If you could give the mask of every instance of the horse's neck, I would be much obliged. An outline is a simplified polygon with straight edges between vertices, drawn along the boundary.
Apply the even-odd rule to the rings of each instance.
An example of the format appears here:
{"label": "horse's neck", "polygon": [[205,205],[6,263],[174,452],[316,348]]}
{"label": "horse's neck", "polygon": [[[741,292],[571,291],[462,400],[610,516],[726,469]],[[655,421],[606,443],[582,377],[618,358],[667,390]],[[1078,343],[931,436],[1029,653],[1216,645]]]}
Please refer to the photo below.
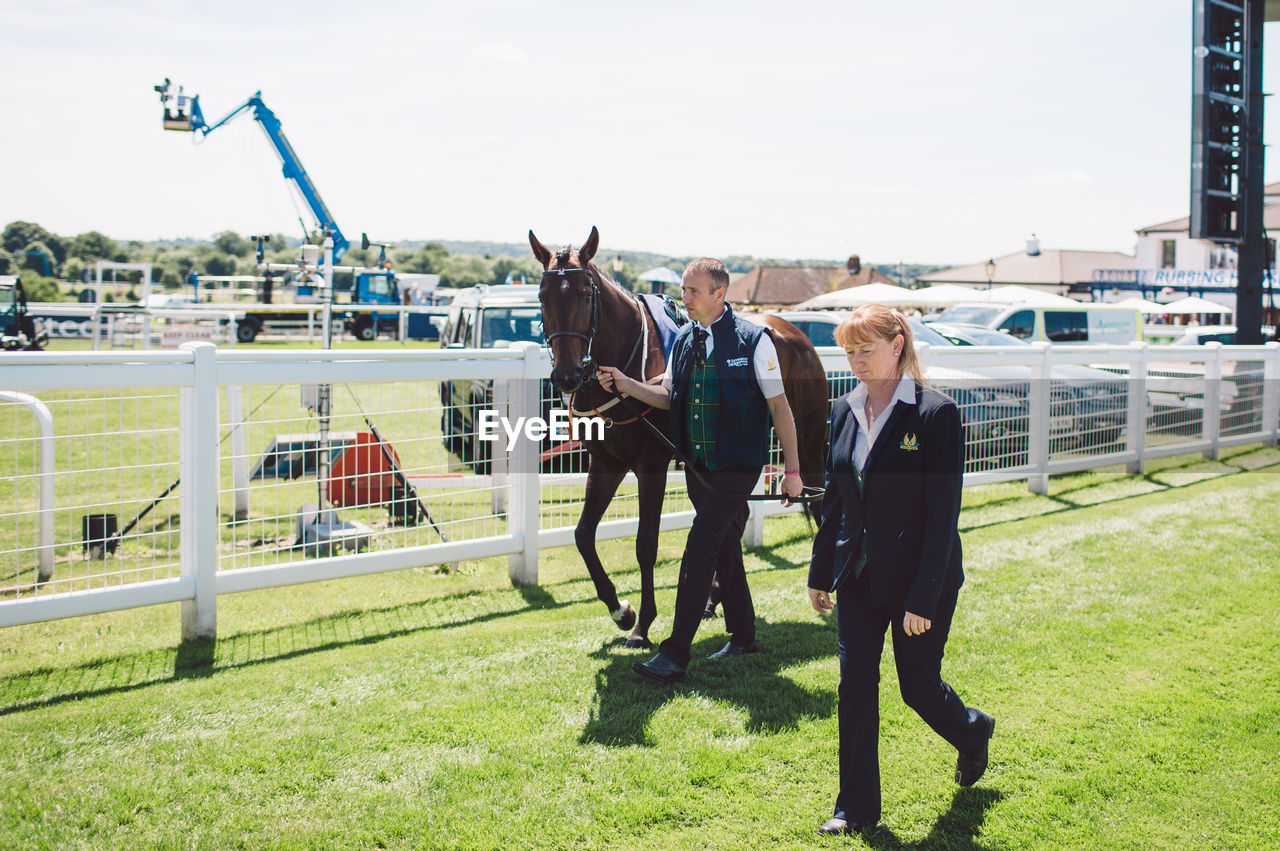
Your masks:
{"label": "horse's neck", "polygon": [[[621,287],[606,281],[601,286],[602,315],[592,352],[598,363],[623,370],[626,374],[643,382],[665,371],[665,361],[659,339],[655,354],[654,341],[658,338],[657,329],[647,311]],[[580,410],[613,399],[612,394],[594,386],[588,391],[578,391],[574,396],[574,406]],[[647,357],[644,345],[646,327],[648,342]]]}
{"label": "horse's neck", "polygon": [[[606,281],[601,288],[603,314],[597,333],[594,353],[598,362],[622,369],[631,375],[638,366],[639,358],[634,357],[635,341],[642,331],[637,321],[637,305],[629,295],[618,286]],[[606,335],[606,339],[601,340],[601,334]],[[603,342],[605,349],[599,348]]]}

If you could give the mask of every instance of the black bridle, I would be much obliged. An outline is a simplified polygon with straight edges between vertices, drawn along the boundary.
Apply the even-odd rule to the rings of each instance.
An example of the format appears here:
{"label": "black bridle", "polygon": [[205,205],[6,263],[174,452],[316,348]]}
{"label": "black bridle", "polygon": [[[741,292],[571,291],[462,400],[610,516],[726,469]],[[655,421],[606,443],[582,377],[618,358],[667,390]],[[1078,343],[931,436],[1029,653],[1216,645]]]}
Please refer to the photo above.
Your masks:
{"label": "black bridle", "polygon": [[595,277],[589,268],[560,268],[547,270],[543,273],[542,280],[545,285],[548,278],[567,278],[572,275],[579,274],[585,275],[590,286],[589,297],[591,308],[591,316],[589,326],[586,333],[562,330],[545,336],[546,342],[549,348],[556,337],[567,336],[579,338],[586,341],[587,348],[580,367],[591,377],[595,372],[595,361],[593,355],[593,342],[598,329],[600,293]]}

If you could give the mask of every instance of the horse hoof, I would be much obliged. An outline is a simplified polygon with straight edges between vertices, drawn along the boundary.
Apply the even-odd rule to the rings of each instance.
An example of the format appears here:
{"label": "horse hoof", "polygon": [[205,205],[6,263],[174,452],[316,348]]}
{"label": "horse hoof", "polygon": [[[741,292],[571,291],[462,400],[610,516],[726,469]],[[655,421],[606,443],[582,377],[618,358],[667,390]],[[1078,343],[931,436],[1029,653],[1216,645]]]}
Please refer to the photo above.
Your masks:
{"label": "horse hoof", "polygon": [[631,649],[649,649],[654,646],[646,637],[638,635],[632,634],[625,640],[625,647]]}
{"label": "horse hoof", "polygon": [[612,617],[620,630],[626,631],[630,630],[635,626],[637,619],[637,614],[633,607],[626,601],[622,601],[619,609],[611,614]]}

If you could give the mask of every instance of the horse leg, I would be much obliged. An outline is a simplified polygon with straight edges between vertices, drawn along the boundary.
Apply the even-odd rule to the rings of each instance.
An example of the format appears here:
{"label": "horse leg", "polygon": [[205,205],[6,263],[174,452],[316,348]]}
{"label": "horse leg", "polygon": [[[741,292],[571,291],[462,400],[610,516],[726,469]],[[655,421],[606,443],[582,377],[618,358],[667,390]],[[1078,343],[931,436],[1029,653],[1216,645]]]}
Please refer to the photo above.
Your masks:
{"label": "horse leg", "polygon": [[637,471],[639,512],[635,552],[641,576],[641,604],[638,623],[626,642],[628,647],[650,647],[648,631],[657,614],[654,578],[654,569],[657,553],[660,519],[666,484],[666,459],[659,468],[646,471]]}
{"label": "horse leg", "polygon": [[620,629],[628,630],[635,624],[636,616],[634,609],[628,604],[619,601],[614,584],[610,580],[598,555],[596,547],[596,534],[599,523],[625,475],[625,469],[613,467],[600,462],[598,458],[593,456],[589,465],[583,508],[575,532],[575,542],[593,583],[599,600],[607,606],[613,619]]}
{"label": "horse leg", "polygon": [[713,576],[711,588],[706,603],[703,616],[703,620],[715,618],[715,611],[722,598],[718,576]]}

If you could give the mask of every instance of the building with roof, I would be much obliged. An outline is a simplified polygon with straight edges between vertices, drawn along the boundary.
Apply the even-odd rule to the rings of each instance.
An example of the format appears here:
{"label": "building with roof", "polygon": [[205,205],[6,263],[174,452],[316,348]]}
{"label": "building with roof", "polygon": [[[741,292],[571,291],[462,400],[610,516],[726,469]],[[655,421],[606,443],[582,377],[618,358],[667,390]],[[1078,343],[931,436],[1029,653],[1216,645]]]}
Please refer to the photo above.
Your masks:
{"label": "building with roof", "polygon": [[1039,249],[1037,240],[1032,239],[1025,251],[1005,255],[988,260],[921,275],[917,280],[926,285],[952,284],[982,287],[1004,285],[1018,285],[1059,295],[1090,292],[1095,269],[1132,269],[1135,257],[1120,252],[1055,249]]}
{"label": "building with roof", "polygon": [[747,306],[763,308],[779,308],[792,306],[821,294],[851,287],[875,283],[896,284],[895,280],[871,266],[863,266],[858,255],[850,257],[845,267],[833,266],[757,266],[730,284],[726,298],[736,306]]}
{"label": "building with roof", "polygon": [[[1129,267],[1101,268],[1095,272],[1093,288],[1095,299],[1118,300],[1131,292],[1158,303],[1167,303],[1188,296],[1200,296],[1234,310],[1237,284],[1237,252],[1235,246],[1190,238],[1190,217],[1174,219],[1138,228],[1134,263]],[[1263,219],[1266,230],[1280,229],[1280,182],[1265,185]],[[1280,293],[1271,292],[1270,279],[1265,279],[1263,299],[1264,323],[1280,324]],[[1270,240],[1269,256],[1274,257],[1275,240]]]}
{"label": "building with roof", "polygon": [[[1236,250],[1234,246],[1217,244],[1209,240],[1190,239],[1190,216],[1138,228],[1135,255],[1135,267],[1141,269],[1174,269],[1197,270],[1236,269]],[[1263,220],[1266,231],[1280,230],[1280,181],[1265,186]]]}

